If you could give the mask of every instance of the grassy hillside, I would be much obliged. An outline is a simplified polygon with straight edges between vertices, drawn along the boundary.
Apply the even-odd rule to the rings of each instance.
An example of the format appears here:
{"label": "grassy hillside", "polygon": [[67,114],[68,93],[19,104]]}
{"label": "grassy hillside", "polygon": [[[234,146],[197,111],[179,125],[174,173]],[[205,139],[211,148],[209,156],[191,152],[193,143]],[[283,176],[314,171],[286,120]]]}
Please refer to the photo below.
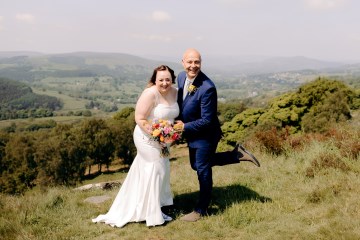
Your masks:
{"label": "grassy hillside", "polygon": [[179,64],[157,61],[143,58],[127,54],[117,53],[76,52],[74,53],[28,56],[23,55],[0,59],[0,76],[23,81],[31,82],[35,82],[44,78],[49,77],[61,78],[66,77],[93,77],[105,75],[110,76],[115,78],[120,77],[128,77],[132,80],[141,80],[148,77],[148,72],[153,70],[157,66],[161,64],[170,64],[174,68],[180,68]]}
{"label": "grassy hillside", "polygon": [[[360,176],[360,164],[359,147],[360,127],[357,121],[347,127],[339,127],[329,135],[306,135],[288,142],[292,147],[282,154],[274,155],[262,150],[261,145],[255,141],[247,142],[247,146],[260,159],[262,166],[258,168],[249,163],[245,163],[213,168],[214,192],[209,216],[196,223],[189,223],[178,220],[181,215],[191,210],[198,193],[198,186],[196,174],[190,167],[188,162],[187,149],[182,145],[173,148],[173,158],[171,162],[171,183],[175,204],[173,208],[168,209],[169,214],[176,219],[164,226],[149,228],[143,223],[131,223],[120,229],[101,224],[92,224],[91,219],[108,210],[119,189],[105,191],[96,189],[81,192],[63,188],[53,188],[45,190],[35,189],[22,196],[12,196],[0,195],[1,214],[0,219],[0,239],[144,239],[151,240],[180,239],[223,239],[227,240],[242,239],[359,239],[360,211]],[[110,174],[104,174],[82,184],[116,180],[123,181],[126,176],[126,167],[121,171]],[[101,204],[86,202],[87,197],[108,195],[110,199]]]}
{"label": "grassy hillside", "polygon": [[26,84],[21,82],[0,77],[0,120],[9,119],[23,118],[34,117],[44,117],[53,115],[53,111],[62,108],[62,102],[58,99],[54,97],[50,96],[39,95],[33,92],[31,88]]}
{"label": "grassy hillside", "polygon": [[[117,101],[121,103],[134,103],[137,96],[143,89],[154,68],[161,64],[166,64],[173,68],[177,74],[183,69],[179,61],[173,62],[148,59],[127,54],[117,53],[80,52],[61,54],[52,54],[48,55],[31,53],[5,53],[3,59],[0,51],[0,76],[31,83],[31,87],[53,91],[59,91],[68,96],[85,99],[101,99],[105,104],[109,105]],[[218,88],[218,95],[220,99],[241,99],[249,97],[257,97],[261,96],[260,103],[264,102],[264,94],[271,98],[296,87],[319,76],[341,76],[345,82],[353,86],[359,86],[359,65],[344,65],[337,63],[320,62],[312,59],[300,58],[292,58],[272,59],[262,62],[240,62],[244,64],[236,64],[236,59],[216,59],[216,65],[212,64],[212,59],[204,58],[203,69],[215,82]],[[348,78],[353,78],[349,83]]]}
{"label": "grassy hillside", "polygon": [[32,92],[31,88],[27,85],[23,83],[16,81],[3,78],[0,78],[0,103],[3,104],[7,104],[13,100],[23,97],[24,95],[31,94]]}
{"label": "grassy hillside", "polygon": [[[27,84],[38,93],[44,95],[57,96],[63,100],[65,104],[64,109],[56,113],[58,115],[68,114],[69,111],[81,111],[87,109],[101,110],[102,114],[116,111],[130,104],[134,105],[139,95],[144,88],[155,67],[161,64],[168,64],[179,73],[180,65],[175,63],[163,62],[147,59],[127,54],[115,53],[78,52],[76,53],[41,55],[22,55],[0,58],[0,77],[4,77],[23,82]],[[94,104],[96,108],[87,107]]]}

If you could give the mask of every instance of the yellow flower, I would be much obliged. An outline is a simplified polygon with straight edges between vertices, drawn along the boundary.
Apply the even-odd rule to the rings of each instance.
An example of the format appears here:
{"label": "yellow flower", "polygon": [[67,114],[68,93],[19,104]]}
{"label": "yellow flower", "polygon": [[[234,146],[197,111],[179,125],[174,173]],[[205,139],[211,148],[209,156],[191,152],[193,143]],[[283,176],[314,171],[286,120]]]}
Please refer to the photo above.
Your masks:
{"label": "yellow flower", "polygon": [[155,137],[159,136],[161,132],[161,130],[160,129],[157,129],[153,130],[152,136]]}
{"label": "yellow flower", "polygon": [[195,92],[197,89],[198,88],[194,85],[190,85],[188,88],[188,91],[190,94]]}

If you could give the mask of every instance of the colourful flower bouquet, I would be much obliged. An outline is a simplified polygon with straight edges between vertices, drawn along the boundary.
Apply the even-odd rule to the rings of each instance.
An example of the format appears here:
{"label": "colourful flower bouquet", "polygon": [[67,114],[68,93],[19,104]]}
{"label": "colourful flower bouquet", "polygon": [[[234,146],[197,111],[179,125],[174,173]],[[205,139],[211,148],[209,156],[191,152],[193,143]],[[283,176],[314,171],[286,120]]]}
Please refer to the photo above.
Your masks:
{"label": "colourful flower bouquet", "polygon": [[171,121],[164,119],[153,119],[151,123],[150,124],[150,130],[151,134],[150,139],[159,143],[161,147],[161,155],[162,157],[171,155],[170,154],[170,149],[169,149],[171,145],[181,138],[181,135],[179,131],[175,130]]}

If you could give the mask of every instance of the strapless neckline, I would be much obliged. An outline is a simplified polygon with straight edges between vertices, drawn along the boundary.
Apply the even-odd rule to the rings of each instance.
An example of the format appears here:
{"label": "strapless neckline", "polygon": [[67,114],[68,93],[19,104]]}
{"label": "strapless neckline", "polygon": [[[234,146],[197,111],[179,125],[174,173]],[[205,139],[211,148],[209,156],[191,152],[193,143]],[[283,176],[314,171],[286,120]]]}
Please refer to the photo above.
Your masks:
{"label": "strapless neckline", "polygon": [[170,105],[163,103],[158,103],[158,105],[163,105],[164,106],[171,107],[176,104],[178,103],[176,102],[172,103],[174,104],[168,104]]}

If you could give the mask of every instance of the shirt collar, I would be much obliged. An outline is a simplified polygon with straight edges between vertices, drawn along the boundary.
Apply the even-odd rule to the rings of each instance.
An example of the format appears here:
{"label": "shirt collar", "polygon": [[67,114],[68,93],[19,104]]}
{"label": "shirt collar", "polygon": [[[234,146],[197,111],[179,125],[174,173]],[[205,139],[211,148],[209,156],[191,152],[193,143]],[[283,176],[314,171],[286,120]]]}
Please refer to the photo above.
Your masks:
{"label": "shirt collar", "polygon": [[196,77],[190,80],[187,76],[185,81],[189,81],[190,83],[190,85],[191,83],[192,85],[195,80],[197,76]]}

